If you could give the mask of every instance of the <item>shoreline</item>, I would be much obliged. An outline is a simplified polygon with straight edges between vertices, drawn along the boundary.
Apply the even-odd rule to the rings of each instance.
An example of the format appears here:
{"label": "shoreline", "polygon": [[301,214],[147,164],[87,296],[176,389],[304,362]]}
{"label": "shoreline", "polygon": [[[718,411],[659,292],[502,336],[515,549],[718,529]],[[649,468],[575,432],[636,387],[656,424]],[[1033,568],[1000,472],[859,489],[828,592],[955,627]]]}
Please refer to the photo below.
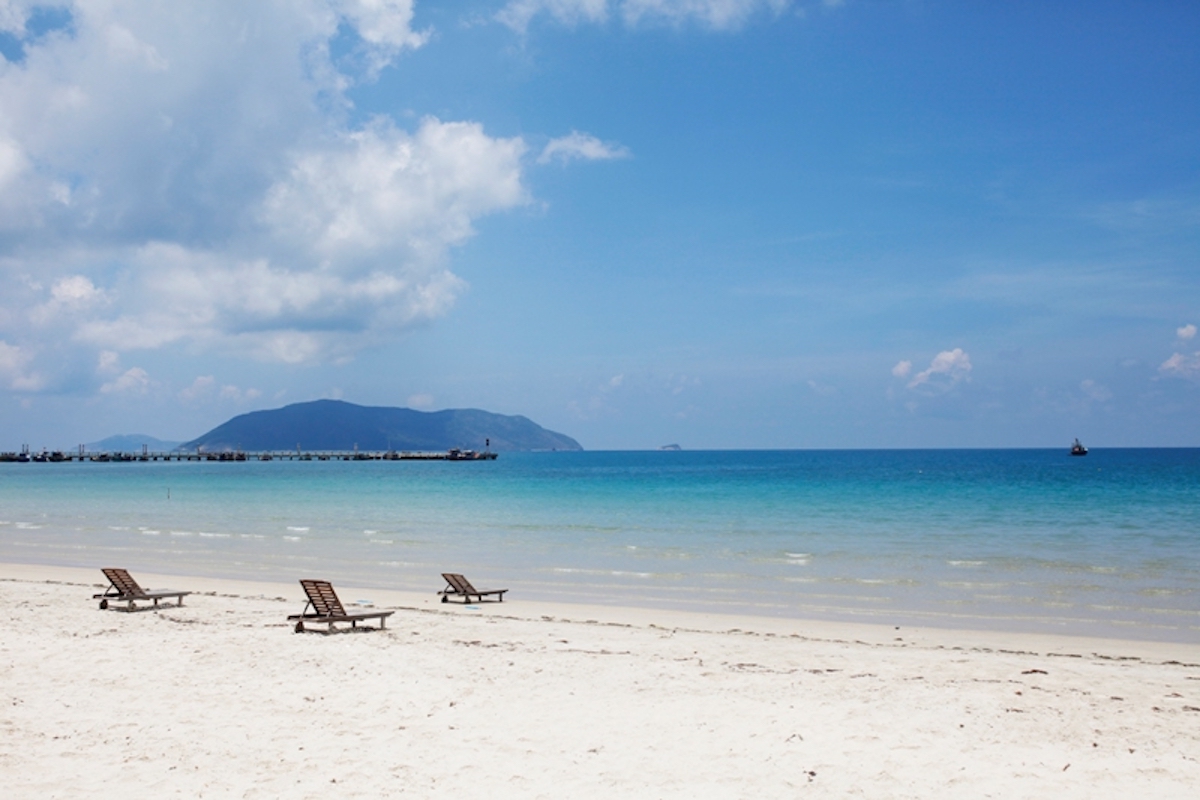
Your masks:
{"label": "shoreline", "polygon": [[132,573],[143,587],[190,590],[184,604],[135,613],[99,609],[91,596],[104,588],[99,569],[0,564],[0,612],[9,625],[0,642],[0,676],[6,712],[0,731],[0,764],[9,798],[81,797],[134,791],[181,797],[532,797],[884,797],[1179,797],[1200,795],[1200,645],[913,628],[512,600],[478,605],[442,604],[436,595],[336,585],[345,605],[363,599],[393,612],[384,630],[295,634],[287,618],[304,607],[300,585]]}

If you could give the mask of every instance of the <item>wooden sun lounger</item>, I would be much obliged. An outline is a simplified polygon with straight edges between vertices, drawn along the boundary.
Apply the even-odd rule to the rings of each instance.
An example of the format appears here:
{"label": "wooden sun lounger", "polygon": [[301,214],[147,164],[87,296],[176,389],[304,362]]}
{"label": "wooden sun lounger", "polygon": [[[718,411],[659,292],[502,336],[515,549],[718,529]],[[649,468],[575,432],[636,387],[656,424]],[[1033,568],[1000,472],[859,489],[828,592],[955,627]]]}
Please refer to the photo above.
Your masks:
{"label": "wooden sun lounger", "polygon": [[350,622],[352,627],[356,629],[358,621],[377,618],[381,629],[385,628],[385,620],[395,611],[360,611],[346,612],[330,582],[321,580],[301,579],[300,582],[308,598],[303,614],[289,616],[287,620],[296,620],[295,632],[300,633],[306,631],[305,622],[328,623],[327,633],[334,631],[334,622]]}
{"label": "wooden sun lounger", "polygon": [[176,606],[183,606],[183,597],[191,593],[190,591],[166,590],[145,590],[133,579],[125,569],[113,568],[103,568],[102,572],[110,580],[110,586],[104,593],[93,595],[93,599],[100,599],[99,609],[108,609],[110,601],[124,602],[126,606],[115,610],[129,611],[140,610],[135,605],[135,601],[153,601],[153,607],[158,607],[161,599],[178,598]]}
{"label": "wooden sun lounger", "polygon": [[443,573],[442,577],[447,581],[447,587],[438,593],[443,596],[441,602],[448,602],[451,596],[462,596],[464,604],[470,602],[472,597],[476,597],[478,602],[483,602],[484,596],[496,595],[499,602],[503,602],[503,596],[507,589],[493,590],[476,590],[462,574]]}

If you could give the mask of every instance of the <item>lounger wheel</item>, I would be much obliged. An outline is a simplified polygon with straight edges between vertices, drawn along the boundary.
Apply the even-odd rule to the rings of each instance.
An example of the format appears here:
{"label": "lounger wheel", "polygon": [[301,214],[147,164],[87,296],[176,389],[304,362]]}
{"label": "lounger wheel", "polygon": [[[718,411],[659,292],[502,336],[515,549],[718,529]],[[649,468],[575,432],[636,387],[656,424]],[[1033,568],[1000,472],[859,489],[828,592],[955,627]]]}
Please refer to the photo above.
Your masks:
{"label": "lounger wheel", "polygon": [[447,603],[448,601],[448,596],[444,595],[440,598],[442,603]]}
{"label": "lounger wheel", "polygon": [[302,621],[298,621],[295,626],[294,631],[296,633],[302,633],[306,630],[304,624]]}
{"label": "lounger wheel", "polygon": [[109,604],[107,600],[101,600],[99,604],[99,610],[103,610],[107,609]]}

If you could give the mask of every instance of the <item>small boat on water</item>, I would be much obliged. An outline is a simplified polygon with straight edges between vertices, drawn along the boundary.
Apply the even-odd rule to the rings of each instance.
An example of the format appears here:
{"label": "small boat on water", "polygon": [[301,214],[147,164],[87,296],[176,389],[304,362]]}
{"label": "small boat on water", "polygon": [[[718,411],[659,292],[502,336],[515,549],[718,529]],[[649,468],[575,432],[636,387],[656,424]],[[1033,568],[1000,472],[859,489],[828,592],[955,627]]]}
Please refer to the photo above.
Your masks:
{"label": "small boat on water", "polygon": [[1075,456],[1086,456],[1088,453],[1088,449],[1082,445],[1078,438],[1076,438],[1070,450],[1070,455]]}

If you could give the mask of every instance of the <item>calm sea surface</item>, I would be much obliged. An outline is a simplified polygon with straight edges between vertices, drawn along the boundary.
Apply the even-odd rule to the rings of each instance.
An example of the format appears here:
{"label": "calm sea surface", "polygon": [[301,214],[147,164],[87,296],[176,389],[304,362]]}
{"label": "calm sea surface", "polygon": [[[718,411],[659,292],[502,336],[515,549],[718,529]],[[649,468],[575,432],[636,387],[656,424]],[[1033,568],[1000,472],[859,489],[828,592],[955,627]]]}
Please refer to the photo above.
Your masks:
{"label": "calm sea surface", "polygon": [[323,577],[348,587],[376,586],[436,592],[442,571],[464,572],[480,587],[508,587],[516,597],[894,623],[1046,631],[1200,642],[1200,449],[1094,450],[1086,458],[1070,458],[1064,450],[910,451],[603,452],[504,454],[495,462],[324,462],[0,464],[0,560],[271,580]]}

